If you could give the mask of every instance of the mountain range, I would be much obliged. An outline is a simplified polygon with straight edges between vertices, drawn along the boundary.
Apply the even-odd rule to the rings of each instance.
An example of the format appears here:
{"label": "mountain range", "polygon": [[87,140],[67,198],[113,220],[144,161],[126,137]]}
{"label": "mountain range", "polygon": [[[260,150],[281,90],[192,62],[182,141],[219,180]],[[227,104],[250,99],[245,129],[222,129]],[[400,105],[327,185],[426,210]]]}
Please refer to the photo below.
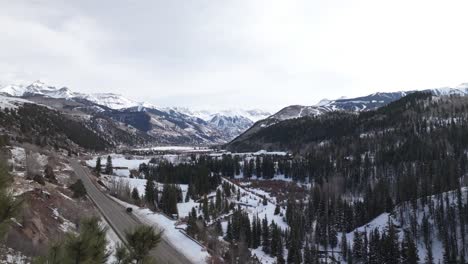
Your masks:
{"label": "mountain range", "polygon": [[[148,103],[136,101],[115,93],[95,93],[91,94],[75,92],[66,87],[59,88],[37,81],[28,85],[7,85],[0,88],[0,95],[25,99],[32,103],[48,106],[84,123],[96,132],[105,135],[113,135],[117,138],[110,139],[114,145],[139,144],[179,144],[204,145],[221,144],[231,141],[241,141],[263,129],[283,121],[310,116],[318,116],[326,113],[340,111],[355,113],[377,109],[416,91],[386,92],[380,92],[354,98],[342,98],[334,100],[323,99],[317,104],[308,106],[296,105],[287,106],[271,116],[269,112],[257,109],[246,110],[232,109],[218,111],[196,110],[179,107],[157,107]],[[424,90],[435,95],[468,95],[468,84],[462,84],[454,88],[449,87]],[[131,136],[138,139],[130,140]]]}
{"label": "mountain range", "polygon": [[[7,85],[0,88],[0,93],[7,96],[19,97],[56,108],[61,111],[74,111],[73,116],[91,115],[97,121],[96,117],[106,117],[123,124],[128,125],[150,136],[155,143],[168,144],[215,144],[229,141],[250,127],[255,121],[268,117],[270,113],[260,110],[244,110],[234,109],[218,111],[212,111],[204,110],[194,111],[184,108],[167,108],[157,107],[148,103],[136,101],[115,93],[97,93],[89,94],[75,92],[66,87],[59,88],[48,85],[40,81],[27,85]],[[96,124],[98,128],[102,126]]]}
{"label": "mountain range", "polygon": [[[226,146],[235,146],[240,145],[259,134],[266,128],[288,120],[298,119],[306,117],[316,117],[325,114],[339,111],[353,113],[358,113],[366,111],[373,110],[380,108],[398,100],[417,91],[411,91],[389,92],[381,92],[375,93],[365,96],[349,99],[345,98],[334,100],[321,100],[318,104],[310,106],[294,105],[286,107],[265,119],[258,121],[251,127],[232,141]],[[455,95],[464,96],[468,95],[468,83],[464,83],[454,87],[447,87],[432,89],[426,89],[419,92],[429,93],[435,96],[446,96]]]}

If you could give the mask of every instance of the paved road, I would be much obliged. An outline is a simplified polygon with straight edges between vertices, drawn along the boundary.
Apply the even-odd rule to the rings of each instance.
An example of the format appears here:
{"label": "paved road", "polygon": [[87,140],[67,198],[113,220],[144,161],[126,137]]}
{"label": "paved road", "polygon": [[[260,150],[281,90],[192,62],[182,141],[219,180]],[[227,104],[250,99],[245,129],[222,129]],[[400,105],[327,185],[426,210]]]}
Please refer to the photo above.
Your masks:
{"label": "paved road", "polygon": [[[101,192],[91,180],[88,170],[79,164],[77,160],[71,159],[71,166],[74,170],[78,178],[82,180],[89,197],[92,199],[107,221],[121,239],[125,239],[125,231],[130,230],[141,224],[140,222],[126,213],[125,208]],[[182,264],[187,264],[191,263],[184,255],[180,253],[168,242],[163,238],[157,247],[150,253],[157,261],[157,263]]]}

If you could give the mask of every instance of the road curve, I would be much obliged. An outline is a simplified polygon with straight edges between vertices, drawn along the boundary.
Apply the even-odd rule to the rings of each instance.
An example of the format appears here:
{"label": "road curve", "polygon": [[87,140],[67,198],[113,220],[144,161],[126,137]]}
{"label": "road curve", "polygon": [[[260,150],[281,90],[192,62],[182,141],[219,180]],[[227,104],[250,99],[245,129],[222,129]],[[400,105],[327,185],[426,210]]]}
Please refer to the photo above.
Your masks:
{"label": "road curve", "polygon": [[[70,164],[78,178],[82,180],[88,195],[98,208],[109,224],[121,239],[125,240],[125,233],[127,230],[131,230],[142,223],[125,212],[125,208],[100,191],[92,181],[88,170],[79,164],[78,160],[72,159]],[[187,259],[183,254],[179,252],[168,242],[163,238],[156,248],[149,253],[158,263],[169,264],[191,264],[192,262]]]}

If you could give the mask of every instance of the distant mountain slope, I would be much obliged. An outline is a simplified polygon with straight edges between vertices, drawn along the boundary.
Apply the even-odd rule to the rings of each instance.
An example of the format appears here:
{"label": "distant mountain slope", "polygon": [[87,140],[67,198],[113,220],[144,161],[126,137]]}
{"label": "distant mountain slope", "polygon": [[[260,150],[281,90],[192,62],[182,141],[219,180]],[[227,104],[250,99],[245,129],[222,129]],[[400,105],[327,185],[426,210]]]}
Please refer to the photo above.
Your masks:
{"label": "distant mountain slope", "polygon": [[121,95],[110,93],[98,93],[88,94],[73,92],[68,87],[57,88],[46,84],[40,81],[37,81],[29,85],[8,85],[0,89],[0,93],[12,96],[20,97],[27,96],[43,96],[52,98],[73,99],[71,98],[85,99],[96,104],[115,109],[120,109],[138,106],[142,104],[124,97]]}
{"label": "distant mountain slope", "polygon": [[[253,135],[270,126],[283,121],[306,117],[316,117],[327,113],[339,111],[353,113],[357,113],[365,111],[374,110],[387,105],[392,102],[399,100],[407,95],[415,93],[417,91],[401,91],[399,92],[384,92],[376,93],[365,96],[355,98],[331,100],[324,99],[316,105],[310,106],[293,105],[284,108],[265,119],[258,121],[250,128],[233,140],[228,146],[235,145],[245,140]],[[468,82],[455,87],[447,87],[423,90],[422,92],[431,94],[435,96],[462,95],[460,96],[468,95]]]}
{"label": "distant mountain slope", "polygon": [[235,109],[216,111],[203,110],[193,111],[186,108],[171,108],[174,110],[186,114],[186,115],[196,117],[201,119],[208,123],[210,126],[218,130],[223,136],[227,141],[231,140],[245,131],[249,128],[256,122],[259,120],[266,118],[271,115],[270,113],[262,110],[256,109],[247,110]]}
{"label": "distant mountain slope", "polygon": [[26,142],[41,146],[49,146],[71,150],[77,150],[79,147],[94,150],[103,150],[113,146],[117,143],[114,138],[106,134],[102,134],[88,126],[87,123],[77,120],[49,107],[25,100],[0,96],[0,132],[11,140],[21,142]]}
{"label": "distant mountain slope", "polygon": [[269,119],[275,119],[280,121],[294,118],[298,118],[306,116],[314,116],[333,111],[356,111],[356,112],[375,109],[382,106],[399,99],[412,92],[392,92],[388,93],[379,93],[371,94],[366,96],[349,99],[327,100],[322,100],[319,104],[312,106],[305,106],[295,105],[286,107],[275,114],[269,117]]}
{"label": "distant mountain slope", "polygon": [[[355,112],[343,111],[332,111],[314,116],[306,116],[299,118],[280,121],[265,127],[259,127],[258,123],[233,141],[226,145],[228,149],[238,151],[255,151],[259,149],[286,150],[305,152],[331,140],[340,144],[350,144],[354,141],[362,141],[368,137],[373,138],[387,136],[393,140],[391,144],[402,144],[405,135],[410,135],[417,125],[418,129],[431,123],[436,129],[442,129],[449,123],[463,126],[467,118],[468,96],[436,96],[430,91],[413,93],[378,109],[370,111]],[[444,139],[454,141],[454,136],[447,132],[440,135],[440,140]],[[393,142],[396,138],[401,138],[401,142]],[[453,122],[448,117],[453,118]],[[441,124],[437,122],[447,122]]]}
{"label": "distant mountain slope", "polygon": [[256,121],[271,115],[261,110],[228,110],[215,112],[209,111],[192,111],[182,108],[159,108],[147,103],[136,102],[121,95],[110,93],[101,93],[87,94],[74,92],[65,87],[59,88],[47,85],[40,80],[28,85],[8,85],[0,88],[0,93],[9,96],[28,98],[36,102],[51,106],[61,111],[65,111],[77,116],[88,115],[90,122],[97,121],[96,116],[113,120],[134,128],[145,134],[153,143],[168,144],[216,144],[228,141],[242,133]]}

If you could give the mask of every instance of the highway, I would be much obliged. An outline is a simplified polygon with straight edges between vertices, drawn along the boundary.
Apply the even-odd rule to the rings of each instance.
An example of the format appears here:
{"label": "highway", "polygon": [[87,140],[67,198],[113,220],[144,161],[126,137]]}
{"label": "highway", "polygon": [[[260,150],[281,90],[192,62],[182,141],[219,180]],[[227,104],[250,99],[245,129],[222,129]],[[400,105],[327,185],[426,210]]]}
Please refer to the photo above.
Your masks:
{"label": "highway", "polygon": [[[142,224],[139,220],[133,217],[126,212],[124,207],[119,204],[100,191],[92,181],[91,176],[87,168],[85,168],[76,160],[72,158],[70,164],[78,178],[82,180],[88,195],[95,204],[108,223],[121,239],[125,241],[125,232],[134,228]],[[169,242],[165,240],[163,235],[162,240],[155,249],[150,252],[150,254],[158,263],[169,264],[187,264],[192,263],[182,254],[175,249]]]}

